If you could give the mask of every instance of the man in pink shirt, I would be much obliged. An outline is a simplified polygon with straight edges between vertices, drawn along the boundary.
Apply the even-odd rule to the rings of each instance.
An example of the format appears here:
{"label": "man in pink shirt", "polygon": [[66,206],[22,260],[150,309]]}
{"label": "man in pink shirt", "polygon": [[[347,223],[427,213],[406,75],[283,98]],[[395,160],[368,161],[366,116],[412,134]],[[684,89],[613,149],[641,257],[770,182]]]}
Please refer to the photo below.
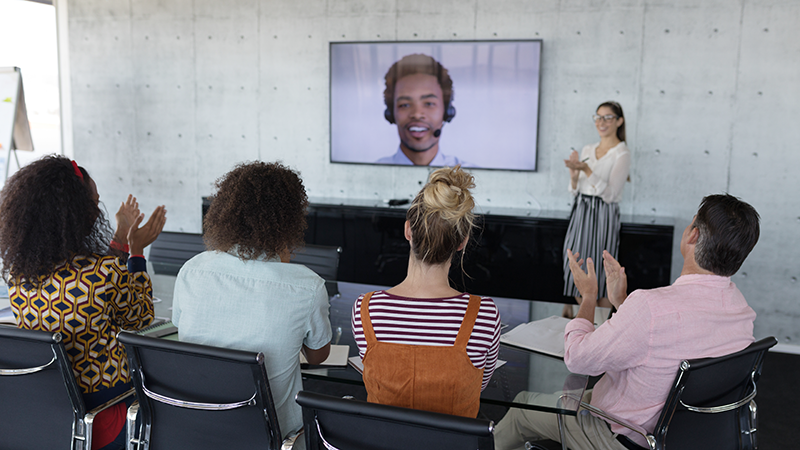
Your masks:
{"label": "man in pink shirt", "polygon": [[[584,272],[579,255],[568,252],[571,270],[583,299],[577,317],[567,325],[565,332],[565,363],[572,372],[602,376],[592,391],[587,391],[584,401],[652,433],[682,359],[720,356],[742,350],[753,342],[753,322],[756,315],[729,277],[737,272],[759,238],[759,217],[753,206],[726,194],[705,197],[692,223],[683,231],[679,249],[685,261],[680,276],[671,286],[649,290],[637,290],[627,296],[627,281],[624,268],[607,252],[603,253],[609,299],[619,312],[596,329],[593,324],[598,290],[593,261],[588,258]],[[629,449],[646,448],[646,441],[637,433],[582,411],[575,417],[565,417],[566,442],[570,449]],[[495,443],[498,450],[521,448],[526,440],[549,439],[560,441],[556,415],[512,408],[495,430]],[[528,401],[542,394],[523,392],[516,397],[520,401]]]}

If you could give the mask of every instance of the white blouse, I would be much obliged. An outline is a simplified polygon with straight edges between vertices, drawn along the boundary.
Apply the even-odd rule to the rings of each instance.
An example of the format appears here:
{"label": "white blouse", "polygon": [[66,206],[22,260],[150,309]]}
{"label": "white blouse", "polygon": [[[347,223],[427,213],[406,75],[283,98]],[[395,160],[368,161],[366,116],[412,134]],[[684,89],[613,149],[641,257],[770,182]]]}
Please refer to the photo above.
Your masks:
{"label": "white blouse", "polygon": [[577,184],[577,189],[572,189],[571,180],[567,188],[574,197],[579,193],[586,195],[599,196],[607,203],[617,203],[621,200],[624,184],[628,178],[631,162],[630,152],[624,141],[610,149],[602,158],[597,159],[596,152],[599,143],[585,146],[581,152],[580,160],[585,161],[592,171],[592,175],[588,178],[583,171],[580,172]]}

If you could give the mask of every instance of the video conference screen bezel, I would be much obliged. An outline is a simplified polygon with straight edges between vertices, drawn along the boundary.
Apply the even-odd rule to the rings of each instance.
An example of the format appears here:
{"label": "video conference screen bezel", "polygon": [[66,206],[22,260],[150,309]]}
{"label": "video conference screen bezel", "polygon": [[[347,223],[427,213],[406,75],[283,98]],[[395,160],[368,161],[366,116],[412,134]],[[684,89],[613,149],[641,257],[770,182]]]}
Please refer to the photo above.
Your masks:
{"label": "video conference screen bezel", "polygon": [[384,118],[386,107],[384,100],[385,76],[391,65],[407,55],[422,54],[430,56],[446,68],[452,80],[452,104],[456,110],[455,118],[441,127],[439,151],[443,154],[457,157],[464,167],[484,169],[537,172],[542,39],[519,40],[348,42],[331,42],[329,48],[330,87],[329,92],[330,132],[329,162],[336,164],[386,165],[400,166],[404,164],[377,162],[399,152],[400,144],[397,127]]}

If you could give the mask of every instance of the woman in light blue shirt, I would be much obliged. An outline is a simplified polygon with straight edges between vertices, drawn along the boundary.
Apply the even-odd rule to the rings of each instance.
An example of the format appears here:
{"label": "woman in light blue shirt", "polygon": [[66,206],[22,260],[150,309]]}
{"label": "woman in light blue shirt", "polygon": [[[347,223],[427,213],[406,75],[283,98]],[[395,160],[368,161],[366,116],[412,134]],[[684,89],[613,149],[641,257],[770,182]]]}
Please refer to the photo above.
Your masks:
{"label": "woman in light blue shirt", "polygon": [[217,193],[204,219],[204,239],[208,250],[187,261],[178,274],[173,298],[173,322],[179,327],[180,340],[206,345],[262,352],[283,438],[293,434],[302,428],[301,408],[294,401],[295,394],[302,389],[299,358],[301,351],[311,364],[318,364],[326,359],[330,350],[331,330],[328,313],[329,303],[323,279],[303,265],[288,264],[291,252],[303,245],[308,200],[301,180],[297,173],[277,163],[254,162],[240,165],[217,181]]}

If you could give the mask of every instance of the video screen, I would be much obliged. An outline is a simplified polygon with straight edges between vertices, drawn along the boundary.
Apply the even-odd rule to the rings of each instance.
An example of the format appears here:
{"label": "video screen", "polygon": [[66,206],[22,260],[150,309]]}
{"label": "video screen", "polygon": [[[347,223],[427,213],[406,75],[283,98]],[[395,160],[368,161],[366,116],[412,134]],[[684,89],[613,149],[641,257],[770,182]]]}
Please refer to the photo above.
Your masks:
{"label": "video screen", "polygon": [[466,168],[536,171],[537,151],[541,40],[519,40],[515,41],[390,42],[330,43],[330,117],[331,137],[330,160],[334,163],[451,166],[459,164]]}

